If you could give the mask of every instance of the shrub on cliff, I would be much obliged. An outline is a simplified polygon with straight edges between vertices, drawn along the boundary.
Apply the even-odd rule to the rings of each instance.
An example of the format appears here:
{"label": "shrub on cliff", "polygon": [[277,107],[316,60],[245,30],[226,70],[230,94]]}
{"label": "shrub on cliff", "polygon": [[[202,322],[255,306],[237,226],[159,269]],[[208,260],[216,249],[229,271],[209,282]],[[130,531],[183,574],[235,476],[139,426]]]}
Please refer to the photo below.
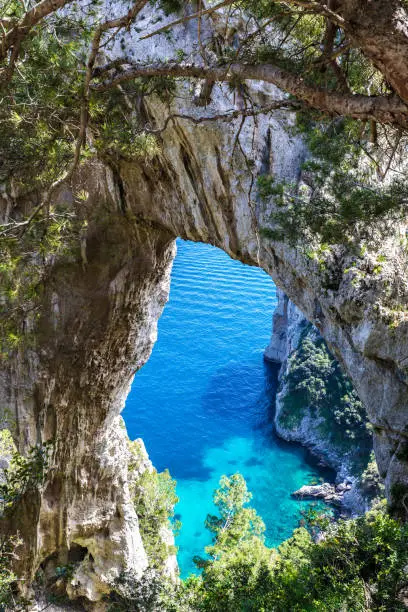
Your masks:
{"label": "shrub on cliff", "polygon": [[384,485],[379,473],[377,463],[375,459],[374,451],[372,451],[370,455],[369,461],[365,469],[360,476],[360,488],[364,494],[371,498],[384,498]]}
{"label": "shrub on cliff", "polygon": [[147,455],[137,440],[129,443],[131,458],[129,465],[129,471],[133,475],[131,489],[131,493],[139,523],[140,531],[149,562],[149,567],[161,571],[169,555],[175,554],[176,550],[174,546],[170,544],[166,535],[171,536],[171,531],[177,531],[179,524],[174,518],[174,507],[178,500],[176,493],[176,481],[172,479],[168,470],[159,473],[151,465]]}
{"label": "shrub on cliff", "polygon": [[30,602],[22,599],[17,596],[17,591],[16,587],[17,581],[17,577],[11,568],[13,559],[19,556],[17,550],[21,541],[17,536],[13,537],[2,536],[0,539],[0,608],[1,612],[5,611],[16,612],[27,610]]}
{"label": "shrub on cliff", "polygon": [[3,482],[0,483],[0,518],[5,512],[12,511],[20,499],[25,495],[31,493],[39,488],[44,483],[49,464],[49,455],[51,447],[51,442],[32,446],[25,457],[15,450],[12,455],[8,468],[4,470],[4,475]]}
{"label": "shrub on cliff", "polygon": [[[408,526],[390,517],[382,505],[357,519],[334,522],[311,515],[306,527],[297,528],[291,537],[276,549],[266,547],[263,540],[263,522],[249,504],[251,496],[241,475],[237,474],[230,477],[223,477],[214,496],[219,515],[207,517],[206,525],[213,535],[213,544],[206,549],[206,556],[195,561],[203,570],[201,576],[190,576],[187,580],[175,583],[157,575],[148,574],[140,580],[127,576],[120,579],[121,586],[111,598],[111,612],[160,610],[168,612],[312,612],[397,612],[405,609],[404,594],[408,588],[406,568],[408,561]],[[316,542],[316,525],[323,530]]]}
{"label": "shrub on cliff", "polygon": [[[51,443],[33,446],[24,457],[16,449],[11,433],[8,429],[1,429],[0,434],[0,457],[6,466],[2,468],[0,479],[0,520],[5,520],[6,525],[8,515],[19,510],[18,502],[24,497],[32,495],[37,489],[43,485],[49,464],[49,456],[51,449]],[[22,539],[18,535],[9,535],[7,528],[0,538],[0,610],[16,612],[29,609],[30,602],[21,598],[17,594],[17,586],[18,578],[13,570],[14,563],[19,557],[19,548],[22,543]]]}
{"label": "shrub on cliff", "polygon": [[285,392],[283,400],[283,407],[278,417],[280,425],[291,430],[299,427],[303,418],[310,413],[316,424],[316,435],[327,441],[327,446],[342,455],[347,454],[352,465],[358,473],[365,469],[369,461],[372,444],[371,435],[367,427],[367,419],[363,405],[357,396],[349,380],[343,373],[338,362],[333,357],[324,341],[309,324],[301,337],[297,348],[289,359],[288,370],[282,381]]}

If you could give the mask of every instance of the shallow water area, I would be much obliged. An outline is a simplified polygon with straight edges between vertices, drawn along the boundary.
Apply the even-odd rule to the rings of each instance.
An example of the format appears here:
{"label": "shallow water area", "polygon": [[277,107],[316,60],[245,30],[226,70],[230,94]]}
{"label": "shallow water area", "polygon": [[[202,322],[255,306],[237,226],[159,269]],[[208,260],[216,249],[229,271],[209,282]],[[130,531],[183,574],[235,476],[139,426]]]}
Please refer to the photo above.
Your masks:
{"label": "shallow water area", "polygon": [[179,550],[178,558],[182,577],[194,570],[193,555],[203,554],[203,547],[211,542],[203,524],[207,513],[215,511],[212,501],[212,494],[223,474],[242,473],[253,496],[252,503],[265,522],[267,544],[274,547],[291,535],[308,503],[294,500],[289,495],[297,488],[325,476],[313,463],[305,450],[282,442],[274,435],[272,422],[274,401],[277,385],[277,367],[263,361],[263,352],[270,339],[271,318],[276,302],[275,285],[265,272],[234,261],[214,247],[178,240],[178,252],[173,267],[170,299],[159,322],[158,340],[146,366],[137,373],[123,413],[131,439],[142,437],[152,461],[159,471],[168,468],[177,482],[177,492],[180,500],[175,510],[183,525],[177,543]]}

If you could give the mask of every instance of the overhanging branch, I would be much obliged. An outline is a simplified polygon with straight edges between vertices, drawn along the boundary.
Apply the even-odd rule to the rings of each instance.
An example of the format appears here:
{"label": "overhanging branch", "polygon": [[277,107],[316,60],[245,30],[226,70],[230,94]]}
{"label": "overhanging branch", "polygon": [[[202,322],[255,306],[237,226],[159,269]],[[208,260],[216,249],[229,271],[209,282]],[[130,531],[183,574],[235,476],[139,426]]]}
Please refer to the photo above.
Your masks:
{"label": "overhanging branch", "polygon": [[200,124],[217,121],[230,121],[238,118],[255,117],[262,114],[267,114],[277,109],[298,110],[300,107],[299,103],[294,100],[279,100],[262,107],[248,108],[240,110],[235,109],[210,116],[195,117],[191,115],[175,113],[167,117],[162,127],[152,130],[145,130],[150,133],[155,134],[160,134],[165,131],[171,121],[176,119],[189,121],[195,124]]}
{"label": "overhanging branch", "polygon": [[[91,88],[95,91],[105,91],[121,83],[132,80],[138,77],[150,77],[157,76],[181,78],[206,78],[216,81],[236,81],[253,80],[262,81],[273,84],[285,92],[293,96],[311,107],[328,114],[350,117],[361,120],[367,120],[372,119],[381,123],[402,126],[405,130],[408,126],[408,107],[397,95],[369,96],[347,93],[340,93],[307,84],[301,76],[295,74],[269,64],[250,64],[236,63],[226,66],[218,66],[206,67],[200,65],[175,62],[162,63],[158,62],[146,65],[124,63],[128,67],[120,69],[103,82],[91,84]],[[100,69],[94,73],[94,77],[102,75]]]}

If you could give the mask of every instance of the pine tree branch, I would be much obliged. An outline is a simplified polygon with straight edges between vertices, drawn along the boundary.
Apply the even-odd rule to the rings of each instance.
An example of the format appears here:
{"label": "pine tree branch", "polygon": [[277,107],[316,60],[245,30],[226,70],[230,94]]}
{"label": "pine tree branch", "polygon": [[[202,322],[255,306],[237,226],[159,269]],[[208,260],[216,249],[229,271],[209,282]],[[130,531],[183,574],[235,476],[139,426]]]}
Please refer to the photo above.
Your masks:
{"label": "pine tree branch", "polygon": [[167,117],[162,127],[155,129],[146,129],[146,132],[154,134],[160,134],[167,129],[169,123],[176,119],[189,121],[197,125],[210,122],[221,121],[230,121],[238,118],[255,117],[262,114],[267,114],[275,110],[282,109],[296,111],[301,107],[298,102],[289,100],[277,100],[267,106],[241,109],[233,109],[209,116],[196,117],[191,115],[175,113]]}
{"label": "pine tree branch", "polygon": [[[132,80],[138,77],[151,77],[155,76],[208,79],[215,81],[235,81],[254,80],[267,82],[272,84],[310,106],[325,113],[340,116],[346,116],[361,120],[368,120],[372,119],[381,123],[400,126],[406,129],[408,125],[408,107],[397,95],[367,96],[358,94],[344,93],[329,90],[306,83],[302,76],[290,72],[269,64],[250,64],[236,63],[226,66],[218,66],[206,67],[194,64],[174,62],[144,64],[129,64],[127,68],[117,72],[104,81],[92,84],[90,88],[96,91],[105,91],[121,83]],[[100,69],[94,73],[94,77],[102,75]]]}
{"label": "pine tree branch", "polygon": [[4,61],[10,49],[17,44],[20,45],[23,40],[35,26],[48,16],[56,12],[68,4],[72,3],[75,0],[42,0],[26,13],[22,19],[18,22],[7,32],[3,36],[0,43],[0,61]]}

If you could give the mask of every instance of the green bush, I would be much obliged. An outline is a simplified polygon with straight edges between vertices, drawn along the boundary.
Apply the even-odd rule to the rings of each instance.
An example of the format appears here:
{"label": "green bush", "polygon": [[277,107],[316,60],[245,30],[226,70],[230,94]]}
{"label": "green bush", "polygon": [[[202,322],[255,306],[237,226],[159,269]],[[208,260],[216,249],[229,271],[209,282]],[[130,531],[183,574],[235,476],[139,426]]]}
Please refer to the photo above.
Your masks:
{"label": "green bush", "polygon": [[[297,183],[277,183],[274,176],[261,176],[258,181],[258,195],[265,201],[272,199],[275,205],[270,218],[273,227],[263,228],[263,234],[271,239],[285,241],[304,250],[315,243],[332,245],[336,244],[359,245],[364,240],[371,239],[376,229],[403,218],[408,190],[406,178],[393,176],[389,181],[379,181],[381,161],[374,161],[366,129],[351,119],[323,119],[321,114],[311,110],[298,112],[296,132],[302,134],[310,152],[309,158],[303,165],[303,177],[308,188],[300,189]],[[389,135],[385,129],[381,138],[386,139]]]}
{"label": "green bush", "polygon": [[163,531],[168,530],[175,532],[179,529],[180,523],[174,520],[174,507],[178,500],[176,493],[176,481],[172,479],[168,470],[159,473],[154,469],[146,468],[143,464],[147,458],[143,456],[143,452],[137,440],[129,443],[132,460],[129,466],[129,472],[139,472],[132,482],[131,493],[139,523],[140,531],[149,562],[149,567],[161,570],[168,556],[176,553],[176,548],[166,543],[163,537]]}
{"label": "green bush", "polygon": [[[3,429],[0,433],[0,456],[10,459],[9,466],[4,471],[0,485],[0,519],[18,509],[17,503],[22,496],[28,493],[33,492],[44,483],[49,463],[49,456],[51,448],[51,443],[33,446],[25,456],[20,455],[17,451],[9,430]],[[16,612],[22,610],[28,610],[29,602],[17,597],[16,583],[18,579],[13,570],[13,561],[19,557],[18,549],[22,542],[18,535],[4,535],[0,536],[0,610]]]}
{"label": "green bush", "polygon": [[299,426],[303,417],[309,412],[315,419],[322,418],[318,428],[322,437],[341,454],[347,453],[355,470],[359,473],[368,465],[372,444],[371,434],[367,427],[367,419],[364,408],[357,396],[349,380],[343,373],[339,364],[331,354],[322,338],[308,325],[301,337],[298,347],[289,360],[288,371],[281,382],[286,389],[279,421],[281,425],[289,429],[294,429]]}
{"label": "green bush", "polygon": [[362,473],[360,477],[360,488],[365,495],[370,498],[380,498],[384,497],[384,485],[380,476],[374,454],[373,450],[370,455],[369,461],[365,469]]}
{"label": "green bush", "polygon": [[111,611],[161,610],[171,612],[396,612],[404,610],[403,595],[408,586],[406,567],[408,563],[408,526],[390,517],[383,504],[358,519],[334,521],[311,512],[305,527],[297,528],[291,537],[276,549],[268,549],[263,542],[263,523],[249,503],[251,497],[241,474],[221,478],[219,489],[214,493],[214,500],[218,508],[218,515],[207,517],[206,525],[213,535],[213,544],[206,549],[207,556],[196,561],[203,570],[200,576],[190,576],[187,580],[176,583],[148,572],[143,578],[124,576],[118,581],[117,589],[111,597]]}
{"label": "green bush", "polygon": [[51,443],[40,444],[33,447],[28,451],[27,456],[22,456],[15,450],[13,454],[8,468],[5,470],[4,481],[0,483],[0,514],[12,510],[16,503],[24,494],[35,490],[44,483],[49,463],[49,455],[51,447]]}

